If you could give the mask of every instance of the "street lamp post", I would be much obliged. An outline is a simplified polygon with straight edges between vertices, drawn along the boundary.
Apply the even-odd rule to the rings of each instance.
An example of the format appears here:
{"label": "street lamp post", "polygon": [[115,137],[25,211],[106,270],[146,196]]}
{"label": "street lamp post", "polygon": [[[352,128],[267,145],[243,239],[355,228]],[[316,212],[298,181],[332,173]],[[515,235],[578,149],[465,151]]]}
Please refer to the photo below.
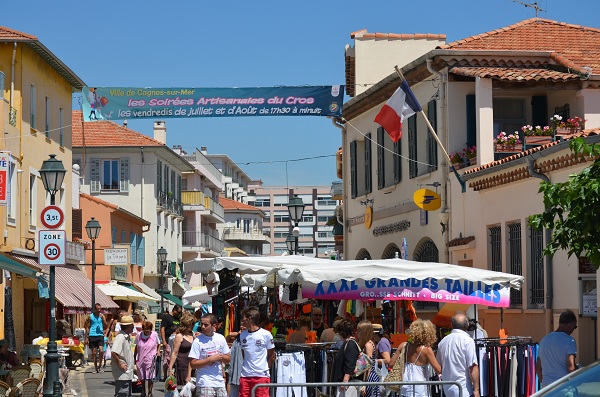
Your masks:
{"label": "street lamp post", "polygon": [[158,261],[160,265],[160,279],[161,287],[160,293],[161,297],[160,308],[160,316],[162,319],[162,316],[164,312],[164,298],[163,294],[164,284],[164,271],[165,273],[164,265],[166,261],[167,255],[168,254],[166,249],[161,246],[159,250],[158,248],[157,255]]}
{"label": "street lamp post", "polygon": [[297,236],[295,236],[291,233],[287,235],[286,241],[286,245],[289,253],[293,255],[297,250]]}
{"label": "street lamp post", "polygon": [[95,275],[96,271],[95,250],[95,242],[99,235],[101,227],[99,222],[93,217],[86,223],[85,228],[88,236],[91,240],[92,246],[91,248],[92,252],[91,256],[92,272],[92,276],[91,283],[92,281],[91,300],[91,307],[92,311],[94,310],[96,301],[95,292]]}
{"label": "street lamp post", "polygon": [[[295,195],[289,200],[288,206],[287,204],[291,220],[294,222],[294,227],[292,233],[295,237],[295,241],[294,254],[297,254],[298,250],[298,238],[300,231],[298,226],[300,221],[302,220],[302,216],[305,208],[302,198]],[[288,244],[288,249],[290,246]],[[287,245],[287,239],[286,242]]]}
{"label": "street lamp post", "polygon": [[[59,383],[59,356],[57,348],[56,337],[56,320],[55,281],[55,266],[51,264],[50,269],[49,302],[50,306],[49,333],[49,340],[45,357],[46,365],[46,381],[44,385],[43,394],[44,397],[49,397],[54,395],[54,387],[55,383]],[[48,159],[43,162],[39,171],[45,190],[50,196],[50,205],[55,205],[56,201],[55,198],[56,194],[61,188],[66,172],[61,160],[56,159],[54,154],[50,154]],[[59,390],[58,395],[62,395]]]}

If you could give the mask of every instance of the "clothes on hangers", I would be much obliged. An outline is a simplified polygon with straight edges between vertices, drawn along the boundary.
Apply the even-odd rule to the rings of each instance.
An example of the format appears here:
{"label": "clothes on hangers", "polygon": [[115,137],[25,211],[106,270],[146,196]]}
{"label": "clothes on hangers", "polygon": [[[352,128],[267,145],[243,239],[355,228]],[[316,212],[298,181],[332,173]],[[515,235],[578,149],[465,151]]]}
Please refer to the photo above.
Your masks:
{"label": "clothes on hangers", "polygon": [[[300,352],[278,352],[276,358],[275,373],[276,371],[276,383],[283,385],[287,383],[306,383],[306,366],[304,353]],[[276,390],[276,397],[307,397],[307,391],[306,387],[284,387],[278,386]]]}

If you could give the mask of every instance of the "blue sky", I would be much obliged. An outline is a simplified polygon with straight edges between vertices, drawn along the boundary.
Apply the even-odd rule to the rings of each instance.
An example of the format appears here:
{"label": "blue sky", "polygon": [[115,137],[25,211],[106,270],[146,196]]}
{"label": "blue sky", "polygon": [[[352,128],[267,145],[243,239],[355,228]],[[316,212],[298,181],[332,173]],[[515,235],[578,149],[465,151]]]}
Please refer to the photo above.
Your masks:
{"label": "blue sky", "polygon": [[[511,0],[464,0],[394,1],[336,0],[327,2],[314,0],[292,1],[179,1],[131,0],[90,2],[6,1],[0,14],[0,25],[34,35],[80,77],[88,86],[139,87],[257,87],[344,84],[344,46],[352,43],[350,33],[361,29],[385,33],[445,33],[448,42],[506,26],[535,16],[535,11]],[[227,154],[242,167],[252,179],[262,179],[265,185],[330,185],[336,178],[334,157],[286,162],[273,162],[304,158],[333,155],[341,144],[341,132],[325,117],[242,117],[238,118],[165,119],[167,126],[167,146],[181,145],[189,152],[206,145],[211,154]],[[540,17],[599,28],[600,0],[539,0]],[[129,121],[129,127],[152,137],[152,120]]]}

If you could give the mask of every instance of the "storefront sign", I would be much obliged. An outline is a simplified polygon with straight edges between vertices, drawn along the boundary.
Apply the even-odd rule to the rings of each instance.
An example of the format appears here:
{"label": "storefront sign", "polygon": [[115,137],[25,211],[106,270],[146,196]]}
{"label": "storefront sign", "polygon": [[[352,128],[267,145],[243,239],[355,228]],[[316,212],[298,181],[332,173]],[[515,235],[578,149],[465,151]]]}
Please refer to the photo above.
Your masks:
{"label": "storefront sign", "polygon": [[373,217],[373,211],[372,207],[368,206],[367,206],[365,211],[364,220],[365,227],[366,229],[370,229],[372,225]]}
{"label": "storefront sign", "polygon": [[435,302],[452,302],[464,304],[480,304],[495,307],[508,307],[510,303],[510,289],[508,285],[498,283],[490,285],[481,282],[477,282],[464,279],[457,280],[444,278],[441,279],[431,277],[424,279],[413,278],[403,279],[392,278],[387,280],[379,279],[347,281],[343,279],[333,283],[323,281],[318,284],[305,283],[302,287],[302,298],[311,298],[333,300],[413,300]]}
{"label": "storefront sign", "polygon": [[0,205],[6,206],[8,202],[8,187],[9,189],[8,181],[10,162],[10,152],[0,152]]}
{"label": "storefront sign", "polygon": [[111,267],[111,278],[118,281],[126,281],[129,279],[127,278],[128,272],[128,267],[126,266],[117,265]]}
{"label": "storefront sign", "polygon": [[439,195],[435,192],[431,190],[427,189],[419,189],[413,194],[413,199],[416,205],[420,208],[427,211],[435,211],[441,207],[441,199]]}
{"label": "storefront sign", "polygon": [[112,248],[110,249],[104,249],[104,253],[105,265],[129,265],[129,257],[127,248]]}

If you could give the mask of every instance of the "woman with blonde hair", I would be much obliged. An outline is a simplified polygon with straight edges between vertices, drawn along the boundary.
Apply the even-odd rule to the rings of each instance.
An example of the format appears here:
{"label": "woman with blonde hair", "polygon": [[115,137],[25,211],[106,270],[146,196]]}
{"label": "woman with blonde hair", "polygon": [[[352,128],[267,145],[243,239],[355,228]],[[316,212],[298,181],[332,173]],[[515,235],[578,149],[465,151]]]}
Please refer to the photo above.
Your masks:
{"label": "woman with blonde hair", "polygon": [[[177,384],[181,386],[185,385],[191,379],[191,371],[188,371],[189,363],[190,360],[188,356],[191,349],[194,338],[193,333],[193,327],[196,321],[195,317],[189,313],[185,313],[180,320],[180,326],[174,340],[174,344],[169,363],[169,374],[174,374],[177,380]],[[175,363],[177,369],[176,372],[172,369]]]}
{"label": "woman with blonde hair", "polygon": [[[409,341],[401,344],[393,356],[390,361],[389,366],[393,367],[405,346],[405,365],[404,369],[403,382],[429,381],[430,366],[439,374],[441,373],[441,366],[438,362],[433,351],[432,347],[437,340],[436,326],[428,320],[417,319],[410,326],[409,331],[410,337]],[[427,385],[404,385],[401,390],[401,396],[406,397],[425,397],[430,396]]]}

